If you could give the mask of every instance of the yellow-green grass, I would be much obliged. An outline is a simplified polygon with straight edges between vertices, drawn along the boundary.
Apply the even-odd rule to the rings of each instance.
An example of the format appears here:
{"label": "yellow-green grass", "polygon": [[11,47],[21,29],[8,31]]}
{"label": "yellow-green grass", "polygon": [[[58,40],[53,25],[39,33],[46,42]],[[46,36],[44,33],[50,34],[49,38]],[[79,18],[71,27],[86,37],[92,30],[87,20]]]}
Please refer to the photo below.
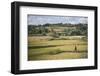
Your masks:
{"label": "yellow-green grass", "polygon": [[[48,40],[52,37],[43,36],[39,37],[31,36],[33,37],[28,37],[28,60],[52,60],[67,59],[77,59],[82,58],[86,58],[88,57],[87,53],[88,55],[87,45],[87,41],[81,40],[82,39],[70,40],[62,40],[64,39],[60,40]],[[77,51],[75,51],[75,46],[77,47]]]}

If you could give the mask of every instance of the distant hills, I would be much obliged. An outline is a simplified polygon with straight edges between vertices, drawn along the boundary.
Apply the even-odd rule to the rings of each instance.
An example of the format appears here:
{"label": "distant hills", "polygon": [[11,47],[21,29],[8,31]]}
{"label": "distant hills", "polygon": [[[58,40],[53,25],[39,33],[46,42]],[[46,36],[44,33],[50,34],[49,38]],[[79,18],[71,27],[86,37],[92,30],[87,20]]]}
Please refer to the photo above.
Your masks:
{"label": "distant hills", "polygon": [[48,24],[38,25],[28,25],[28,35],[35,36],[57,36],[55,37],[64,36],[78,36],[76,35],[80,36],[79,35],[83,36],[87,36],[88,31],[87,33],[88,28],[87,24],[80,24],[82,23],[76,24],[61,24],[63,23],[52,24],[46,23]]}

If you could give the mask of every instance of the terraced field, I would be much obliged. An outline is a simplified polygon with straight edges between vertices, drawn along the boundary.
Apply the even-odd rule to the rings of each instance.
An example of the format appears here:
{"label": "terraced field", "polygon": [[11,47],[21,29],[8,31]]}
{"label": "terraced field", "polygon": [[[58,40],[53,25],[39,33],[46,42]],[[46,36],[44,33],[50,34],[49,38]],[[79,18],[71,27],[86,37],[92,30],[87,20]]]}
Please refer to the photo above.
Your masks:
{"label": "terraced field", "polygon": [[55,60],[70,59],[75,59],[86,58],[88,57],[87,42],[87,41],[81,39],[81,36],[67,36],[61,37],[57,39],[52,39],[52,37],[46,36],[29,36],[28,39],[28,59],[29,61],[36,60]]}

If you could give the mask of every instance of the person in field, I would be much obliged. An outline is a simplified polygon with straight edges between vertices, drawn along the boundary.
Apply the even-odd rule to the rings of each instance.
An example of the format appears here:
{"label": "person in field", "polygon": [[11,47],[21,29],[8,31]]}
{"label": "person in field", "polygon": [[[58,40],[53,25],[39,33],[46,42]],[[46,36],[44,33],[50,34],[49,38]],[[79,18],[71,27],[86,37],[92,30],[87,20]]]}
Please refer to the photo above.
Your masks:
{"label": "person in field", "polygon": [[75,51],[77,51],[77,46],[75,44]]}

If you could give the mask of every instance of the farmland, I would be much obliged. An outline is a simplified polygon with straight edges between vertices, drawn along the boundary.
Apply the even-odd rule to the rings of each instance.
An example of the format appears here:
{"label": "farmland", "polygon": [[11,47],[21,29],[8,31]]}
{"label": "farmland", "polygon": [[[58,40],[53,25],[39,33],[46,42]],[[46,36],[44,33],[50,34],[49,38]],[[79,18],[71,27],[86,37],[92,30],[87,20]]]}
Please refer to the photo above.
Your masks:
{"label": "farmland", "polygon": [[[54,24],[50,22],[49,23],[33,25],[28,25],[28,59],[29,61],[38,60],[55,60],[72,59],[83,59],[88,58],[88,37],[87,39],[88,35],[88,31],[87,30],[88,28],[86,23],[71,24],[69,23],[56,23]],[[48,19],[50,18],[52,21],[51,16],[49,17],[48,15]],[[45,17],[40,17],[43,18],[45,20],[46,20]],[[59,18],[61,18],[60,16]]]}
{"label": "farmland", "polygon": [[[65,59],[76,59],[83,58],[87,58],[87,41],[86,41],[79,39],[80,36],[64,36],[59,39],[52,40],[52,37],[42,36],[43,37],[39,36],[31,36],[29,37],[28,38],[28,45],[29,43],[28,47],[28,51],[29,49],[28,54],[28,60],[50,60]],[[77,51],[75,51],[75,46],[77,46]],[[69,38],[74,38],[72,39],[67,39]],[[66,39],[64,38],[66,37]]]}

